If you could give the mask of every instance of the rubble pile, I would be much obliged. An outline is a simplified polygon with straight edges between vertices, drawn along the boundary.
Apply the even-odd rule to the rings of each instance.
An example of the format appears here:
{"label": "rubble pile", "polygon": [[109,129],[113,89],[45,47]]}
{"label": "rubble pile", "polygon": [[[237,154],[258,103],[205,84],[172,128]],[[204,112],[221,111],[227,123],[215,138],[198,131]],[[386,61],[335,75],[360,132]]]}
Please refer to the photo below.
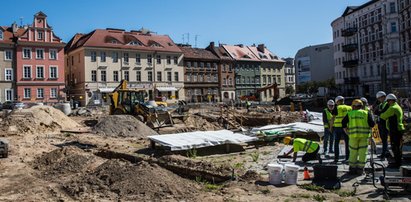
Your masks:
{"label": "rubble pile", "polygon": [[29,133],[36,134],[60,132],[61,129],[70,129],[74,128],[79,127],[79,124],[64,114],[64,113],[57,109],[49,106],[34,106],[28,109],[16,110],[6,116],[0,124],[2,132],[7,133],[13,132],[18,134],[22,134]]}
{"label": "rubble pile", "polygon": [[223,128],[216,122],[210,122],[203,118],[197,115],[192,115],[188,117],[184,122],[185,123],[187,127],[192,128],[195,130],[206,131],[210,131],[219,130]]}
{"label": "rubble pile", "polygon": [[130,115],[112,115],[100,118],[99,122],[93,127],[93,132],[99,135],[115,137],[130,137],[145,138],[151,135],[157,135],[158,133],[134,117]]}

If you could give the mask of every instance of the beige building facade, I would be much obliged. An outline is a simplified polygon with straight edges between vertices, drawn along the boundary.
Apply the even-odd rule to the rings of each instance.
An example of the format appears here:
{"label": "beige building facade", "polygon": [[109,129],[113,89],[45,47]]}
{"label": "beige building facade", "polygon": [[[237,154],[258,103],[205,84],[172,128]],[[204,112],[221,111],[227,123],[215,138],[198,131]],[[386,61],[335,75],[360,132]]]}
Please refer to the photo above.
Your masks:
{"label": "beige building facade", "polygon": [[170,103],[174,103],[178,100],[184,99],[184,71],[182,61],[183,55],[181,51],[168,36],[153,34],[145,30],[127,32],[123,30],[96,30],[86,35],[78,35],[74,36],[67,46],[66,62],[67,72],[66,76],[68,89],[70,98],[75,101],[79,101],[83,105],[92,105],[109,104],[109,93],[113,91],[119,84],[122,79],[128,80],[128,88],[147,90],[149,100],[158,99],[165,100]]}
{"label": "beige building facade", "polygon": [[11,27],[0,27],[0,102],[2,103],[8,101],[13,101],[15,96],[14,88],[13,87],[15,84],[15,75],[13,67],[14,55],[14,46],[11,39],[13,35],[12,32]]}

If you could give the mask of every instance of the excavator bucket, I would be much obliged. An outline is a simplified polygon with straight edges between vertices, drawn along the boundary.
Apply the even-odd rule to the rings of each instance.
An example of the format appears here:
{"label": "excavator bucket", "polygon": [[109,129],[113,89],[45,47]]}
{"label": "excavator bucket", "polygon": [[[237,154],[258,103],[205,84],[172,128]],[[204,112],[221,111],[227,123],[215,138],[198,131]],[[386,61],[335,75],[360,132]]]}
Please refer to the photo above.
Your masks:
{"label": "excavator bucket", "polygon": [[173,126],[173,124],[174,124],[171,116],[169,112],[165,111],[157,110],[153,115],[148,118],[147,123],[150,127],[155,128],[160,128],[169,126]]}

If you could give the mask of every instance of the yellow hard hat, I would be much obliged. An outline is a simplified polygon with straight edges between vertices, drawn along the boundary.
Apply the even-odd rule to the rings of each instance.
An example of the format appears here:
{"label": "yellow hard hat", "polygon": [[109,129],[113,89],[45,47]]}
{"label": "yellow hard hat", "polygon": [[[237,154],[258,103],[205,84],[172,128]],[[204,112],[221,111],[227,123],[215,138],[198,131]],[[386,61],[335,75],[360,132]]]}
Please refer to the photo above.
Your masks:
{"label": "yellow hard hat", "polygon": [[359,99],[355,99],[352,103],[352,106],[363,106],[363,102]]}
{"label": "yellow hard hat", "polygon": [[284,144],[289,145],[292,139],[290,136],[288,136],[283,139]]}

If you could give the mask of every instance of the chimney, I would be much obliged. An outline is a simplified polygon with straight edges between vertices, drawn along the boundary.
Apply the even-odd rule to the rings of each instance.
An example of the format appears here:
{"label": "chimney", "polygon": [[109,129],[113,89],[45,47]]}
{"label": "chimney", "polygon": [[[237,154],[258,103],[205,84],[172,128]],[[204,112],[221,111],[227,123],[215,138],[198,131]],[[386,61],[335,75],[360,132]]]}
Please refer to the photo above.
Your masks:
{"label": "chimney", "polygon": [[245,46],[242,44],[238,44],[235,46],[238,46],[242,48]]}
{"label": "chimney", "polygon": [[260,44],[257,46],[257,50],[263,53],[265,52],[265,45],[264,44]]}
{"label": "chimney", "polygon": [[16,34],[18,29],[18,27],[16,23],[15,22],[12,24],[12,28],[13,34]]}
{"label": "chimney", "polygon": [[215,47],[215,43],[214,42],[210,42],[210,45],[209,45],[211,49],[214,49]]}

